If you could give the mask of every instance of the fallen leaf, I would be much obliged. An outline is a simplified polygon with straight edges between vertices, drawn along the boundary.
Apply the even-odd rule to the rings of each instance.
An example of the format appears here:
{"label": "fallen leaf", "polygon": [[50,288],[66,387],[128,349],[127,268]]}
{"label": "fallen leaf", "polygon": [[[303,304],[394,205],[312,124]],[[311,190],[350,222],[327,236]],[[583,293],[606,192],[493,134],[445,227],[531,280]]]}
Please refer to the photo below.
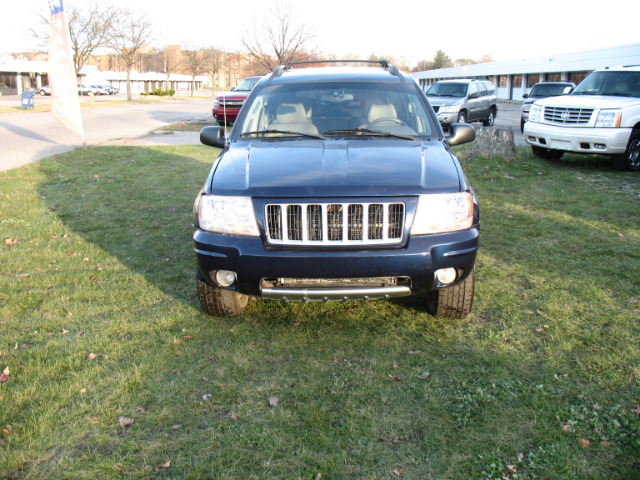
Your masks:
{"label": "fallen leaf", "polygon": [[408,355],[417,355],[421,353],[421,351],[419,350],[410,350],[409,352],[408,350]]}
{"label": "fallen leaf", "polygon": [[92,360],[96,358],[97,356],[96,354],[92,353],[91,352],[88,356],[88,360]]}
{"label": "fallen leaf", "polygon": [[397,476],[401,476],[401,473],[396,469],[395,469],[391,472]]}
{"label": "fallen leaf", "polygon": [[631,413],[634,413],[639,416],[640,416],[640,405],[636,405],[634,409],[630,410],[633,412]]}
{"label": "fallen leaf", "polygon": [[180,424],[176,424],[171,427],[172,430],[176,430],[181,428],[181,425]]}
{"label": "fallen leaf", "polygon": [[123,429],[133,424],[134,422],[134,420],[128,417],[122,416],[118,418],[118,422],[121,428],[123,428]]}
{"label": "fallen leaf", "polygon": [[516,473],[517,469],[515,465],[507,465],[507,468],[510,473]]}
{"label": "fallen leaf", "polygon": [[400,382],[402,381],[400,377],[395,375],[389,375],[389,378],[392,380],[396,382]]}
{"label": "fallen leaf", "polygon": [[585,449],[589,448],[591,444],[591,443],[589,440],[581,438],[576,438],[576,440],[580,448]]}
{"label": "fallen leaf", "polygon": [[431,374],[431,373],[427,371],[423,373],[419,375],[418,374],[418,378],[422,380],[425,380],[429,378]]}
{"label": "fallen leaf", "polygon": [[628,303],[630,304],[634,304],[638,302],[637,298],[631,298]]}
{"label": "fallen leaf", "polygon": [[396,369],[398,369],[399,368],[397,362],[394,361],[393,363],[393,367],[391,368]]}
{"label": "fallen leaf", "polygon": [[230,415],[230,418],[235,421],[236,419],[237,421],[237,418],[235,414],[235,413],[232,412]]}
{"label": "fallen leaf", "polygon": [[67,312],[66,317],[67,319],[71,319],[73,316],[74,315],[70,312]]}
{"label": "fallen leaf", "polygon": [[2,375],[1,373],[0,376],[0,383],[5,382],[8,378],[10,371],[9,367],[7,366],[3,371]]}
{"label": "fallen leaf", "polygon": [[571,425],[564,425],[562,428],[563,432],[569,432],[571,429]]}
{"label": "fallen leaf", "polygon": [[601,441],[600,445],[605,446],[614,446],[615,444],[614,442],[606,441]]}
{"label": "fallen leaf", "polygon": [[274,407],[278,406],[279,401],[278,397],[270,397],[269,396],[268,401],[270,407]]}

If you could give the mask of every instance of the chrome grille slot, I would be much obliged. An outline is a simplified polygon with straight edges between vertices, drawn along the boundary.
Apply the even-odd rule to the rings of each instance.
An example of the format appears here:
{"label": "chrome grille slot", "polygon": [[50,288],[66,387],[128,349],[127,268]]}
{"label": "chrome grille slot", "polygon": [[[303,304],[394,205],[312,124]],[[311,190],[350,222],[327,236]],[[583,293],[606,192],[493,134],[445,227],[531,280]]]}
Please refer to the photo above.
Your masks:
{"label": "chrome grille slot", "polygon": [[401,242],[404,234],[405,212],[405,204],[397,202],[391,203],[372,202],[370,203],[331,203],[269,204],[265,205],[266,232],[269,243],[295,245],[353,245],[396,244]]}
{"label": "chrome grille slot", "polygon": [[587,124],[590,120],[593,112],[593,108],[581,108],[559,107],[548,107],[544,107],[544,119],[548,122],[557,124],[566,125]]}

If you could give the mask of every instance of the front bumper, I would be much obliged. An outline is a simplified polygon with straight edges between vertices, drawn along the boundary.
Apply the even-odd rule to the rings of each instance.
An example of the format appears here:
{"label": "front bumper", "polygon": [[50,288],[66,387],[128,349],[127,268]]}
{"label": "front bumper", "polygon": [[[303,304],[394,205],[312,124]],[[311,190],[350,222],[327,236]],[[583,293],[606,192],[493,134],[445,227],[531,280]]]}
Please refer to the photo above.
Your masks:
{"label": "front bumper", "polygon": [[581,153],[608,154],[620,154],[625,153],[632,128],[606,128],[584,127],[565,127],[528,121],[524,125],[524,139],[530,145],[551,149]]}
{"label": "front bumper", "polygon": [[[406,245],[399,247],[306,247],[266,247],[261,237],[245,237],[221,235],[194,229],[195,250],[199,270],[205,281],[214,285],[215,271],[220,270],[229,270],[237,273],[237,282],[229,288],[243,294],[285,299],[324,300],[391,297],[429,291],[444,286],[435,281],[435,270],[452,267],[462,273],[457,281],[464,279],[473,270],[478,248],[479,230],[477,226],[460,232],[410,237]],[[342,288],[310,289],[306,292],[294,292],[284,289],[265,288],[266,279],[279,278],[320,279],[344,279],[394,277],[403,279],[401,285],[381,288]]]}
{"label": "front bumper", "polygon": [[213,117],[217,120],[224,121],[226,115],[226,122],[234,122],[239,114],[240,108],[235,109],[231,108],[227,108],[225,113],[224,109],[217,108],[213,108],[212,111]]}
{"label": "front bumper", "polygon": [[453,123],[456,123],[458,118],[459,112],[446,113],[442,113],[438,112],[437,117],[440,124],[447,127]]}

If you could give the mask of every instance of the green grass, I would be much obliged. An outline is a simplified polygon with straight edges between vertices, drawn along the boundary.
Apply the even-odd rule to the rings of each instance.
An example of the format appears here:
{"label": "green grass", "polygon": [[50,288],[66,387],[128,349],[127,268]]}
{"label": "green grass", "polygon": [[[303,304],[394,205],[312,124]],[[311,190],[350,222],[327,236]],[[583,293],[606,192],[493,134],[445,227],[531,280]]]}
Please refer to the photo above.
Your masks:
{"label": "green grass", "polygon": [[[640,475],[640,225],[640,176],[612,171],[606,159],[573,157],[554,163],[534,159],[524,148],[517,160],[462,158],[463,166],[480,199],[482,228],[474,310],[464,322],[429,317],[419,298],[358,303],[302,304],[252,300],[242,318],[212,319],[201,313],[195,291],[195,264],[191,236],[191,207],[216,153],[206,147],[98,147],[60,155],[23,168],[0,173],[0,371],[9,366],[10,374],[0,387],[0,478],[34,478],[391,479],[634,479]],[[120,427],[120,416],[135,420],[130,426]],[[269,397],[278,397],[277,406],[269,406]],[[591,442],[581,449],[578,438]]]}

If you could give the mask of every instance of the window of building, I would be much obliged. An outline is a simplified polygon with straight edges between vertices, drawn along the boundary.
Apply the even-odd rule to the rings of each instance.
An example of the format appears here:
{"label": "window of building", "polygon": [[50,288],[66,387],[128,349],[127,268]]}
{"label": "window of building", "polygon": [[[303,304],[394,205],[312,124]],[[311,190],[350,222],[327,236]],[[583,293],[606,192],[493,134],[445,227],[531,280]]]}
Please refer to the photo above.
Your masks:
{"label": "window of building", "polygon": [[528,75],[528,79],[527,86],[528,88],[532,88],[535,84],[539,82],[539,75],[535,74],[531,75]]}
{"label": "window of building", "polygon": [[561,74],[559,73],[548,73],[547,75],[546,73],[545,80],[548,81],[561,81]]}
{"label": "window of building", "polygon": [[584,71],[582,72],[570,72],[569,75],[569,80],[577,85],[590,73],[585,71]]}
{"label": "window of building", "polygon": [[512,88],[521,88],[522,86],[522,76],[520,75],[516,75],[518,76],[514,76],[513,79]]}
{"label": "window of building", "polygon": [[499,87],[504,88],[507,86],[507,76],[500,76],[498,81]]}

